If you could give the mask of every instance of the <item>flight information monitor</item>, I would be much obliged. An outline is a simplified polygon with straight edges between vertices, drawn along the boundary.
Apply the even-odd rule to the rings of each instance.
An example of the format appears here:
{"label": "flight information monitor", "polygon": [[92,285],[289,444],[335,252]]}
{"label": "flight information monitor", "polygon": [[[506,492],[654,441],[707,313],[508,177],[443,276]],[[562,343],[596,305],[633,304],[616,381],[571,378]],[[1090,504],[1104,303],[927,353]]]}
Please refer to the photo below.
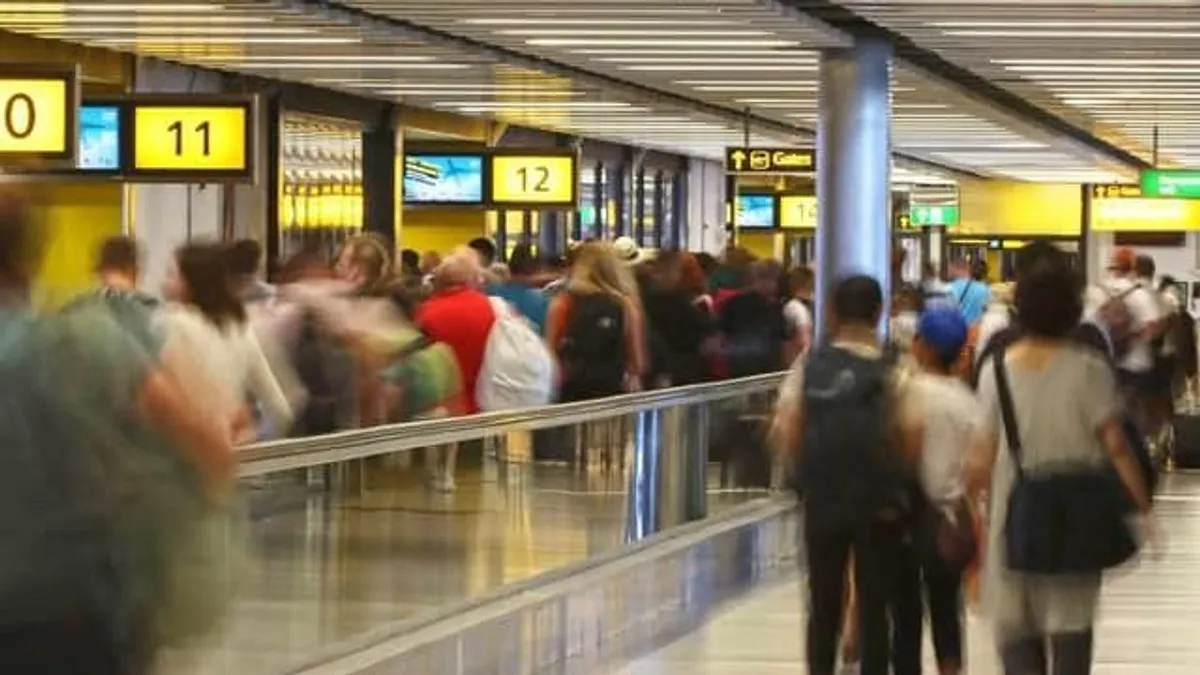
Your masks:
{"label": "flight information monitor", "polygon": [[775,227],[775,197],[771,194],[742,194],[737,196],[737,226],[748,229],[769,229]]}
{"label": "flight information monitor", "polygon": [[406,204],[479,204],[483,202],[484,192],[484,157],[478,154],[421,154],[414,153],[404,155],[403,198]]}
{"label": "flight information monitor", "polygon": [[85,104],[79,108],[78,153],[76,163],[78,169],[84,171],[110,171],[115,172],[121,169],[121,107],[114,104]]}

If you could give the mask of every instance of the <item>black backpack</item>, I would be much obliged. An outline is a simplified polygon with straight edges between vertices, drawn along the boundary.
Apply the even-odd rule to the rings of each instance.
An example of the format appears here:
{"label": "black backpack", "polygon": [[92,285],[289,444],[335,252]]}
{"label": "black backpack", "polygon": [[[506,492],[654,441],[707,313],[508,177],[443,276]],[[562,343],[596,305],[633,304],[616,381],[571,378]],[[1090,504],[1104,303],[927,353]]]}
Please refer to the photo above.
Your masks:
{"label": "black backpack", "polygon": [[627,365],[625,307],[620,299],[606,293],[574,294],[570,295],[565,331],[557,351],[562,372],[562,396],[564,400],[581,400],[618,394],[623,391]]}
{"label": "black backpack", "polygon": [[814,530],[837,531],[855,530],[877,521],[899,520],[910,514],[915,485],[913,472],[906,470],[892,437],[894,401],[890,379],[895,363],[894,353],[887,353],[881,358],[862,357],[840,347],[826,346],[818,349],[808,358],[804,368],[803,397],[805,416],[802,452],[798,454],[797,486],[805,501],[806,526]]}
{"label": "black backpack", "polygon": [[294,368],[297,378],[309,395],[305,407],[297,417],[291,436],[306,436],[330,433],[339,430],[338,413],[342,397],[346,395],[344,379],[349,367],[344,358],[321,327],[313,311],[306,310],[301,321],[299,335],[292,355]]}

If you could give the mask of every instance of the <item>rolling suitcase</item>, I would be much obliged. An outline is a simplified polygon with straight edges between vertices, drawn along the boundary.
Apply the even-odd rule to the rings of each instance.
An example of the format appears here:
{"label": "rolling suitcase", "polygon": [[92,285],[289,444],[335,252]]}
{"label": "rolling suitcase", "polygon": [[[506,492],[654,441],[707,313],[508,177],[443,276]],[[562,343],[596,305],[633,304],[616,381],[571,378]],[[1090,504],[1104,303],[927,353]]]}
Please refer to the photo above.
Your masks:
{"label": "rolling suitcase", "polygon": [[1175,467],[1182,469],[1200,469],[1200,414],[1191,413],[1178,415],[1173,422],[1174,431],[1171,456]]}

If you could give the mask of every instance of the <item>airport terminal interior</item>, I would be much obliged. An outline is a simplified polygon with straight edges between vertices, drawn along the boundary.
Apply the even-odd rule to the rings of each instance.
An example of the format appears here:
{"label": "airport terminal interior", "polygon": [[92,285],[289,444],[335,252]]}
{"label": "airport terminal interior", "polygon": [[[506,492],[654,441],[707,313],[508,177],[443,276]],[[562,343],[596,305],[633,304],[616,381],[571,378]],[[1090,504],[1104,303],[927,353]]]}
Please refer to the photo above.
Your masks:
{"label": "airport terminal interior", "polygon": [[[1157,0],[0,0],[0,189],[27,193],[46,248],[29,296],[40,314],[55,314],[97,285],[97,251],[118,239],[135,243],[138,290],[156,299],[188,273],[178,251],[196,242],[256,242],[258,280],[283,287],[315,260],[333,275],[367,242],[383,257],[380,269],[437,296],[466,247],[485,241],[484,270],[492,284],[549,282],[537,325],[553,343],[557,282],[576,300],[570,264],[613,255],[620,279],[695,265],[715,335],[695,338],[697,350],[721,349],[723,275],[808,279],[805,338],[770,368],[741,372],[707,351],[694,379],[620,382],[616,391],[530,408],[470,407],[466,416],[429,411],[298,434],[267,432],[235,448],[238,518],[203,560],[227,596],[212,624],[175,644],[155,645],[154,666],[123,675],[530,675],[807,673],[805,503],[789,486],[788,452],[771,454],[791,358],[830,337],[834,283],[852,273],[881,279],[885,306],[903,314],[909,288],[924,302],[940,291],[966,315],[976,281],[1015,325],[1024,252],[1048,245],[1087,287],[1106,288],[1112,273],[1150,259],[1145,288],[1183,324],[1191,370],[1167,386],[1166,456],[1154,499],[1155,535],[1134,560],[1104,574],[1091,667],[1059,675],[1196,674],[1200,648],[1190,639],[1200,617],[1200,478],[1183,454],[1200,451],[1195,333],[1200,314],[1200,78],[1200,2]],[[971,591],[962,603],[966,663],[943,671],[925,638],[924,673],[1033,675],[1003,666],[986,604]],[[426,342],[451,342],[425,325],[427,305],[411,310]],[[637,326],[666,324],[643,294]],[[476,386],[458,349],[453,378]],[[242,391],[252,415],[270,406]],[[12,647],[0,623],[0,663]],[[859,673],[849,655],[838,672]]]}

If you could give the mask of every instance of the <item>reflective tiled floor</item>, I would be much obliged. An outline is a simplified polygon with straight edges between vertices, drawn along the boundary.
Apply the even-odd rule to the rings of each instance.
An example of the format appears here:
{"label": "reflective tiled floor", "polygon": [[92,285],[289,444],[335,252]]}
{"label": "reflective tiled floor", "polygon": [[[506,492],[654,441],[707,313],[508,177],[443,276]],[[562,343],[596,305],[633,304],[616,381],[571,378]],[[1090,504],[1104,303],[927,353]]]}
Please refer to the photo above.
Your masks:
{"label": "reflective tiled floor", "polygon": [[[164,673],[275,675],[340,642],[374,628],[488,592],[498,587],[617,548],[625,542],[626,477],[623,470],[594,466],[584,471],[561,465],[478,463],[460,471],[458,492],[444,495],[424,488],[419,469],[376,466],[365,472],[365,489],[341,496],[317,495],[258,513],[254,524],[255,559],[246,572],[226,630],[210,642],[186,653],[169,654],[160,670]],[[710,511],[745,501],[752,493],[736,492],[711,495]]]}
{"label": "reflective tiled floor", "polygon": [[[1097,641],[1094,675],[1193,675],[1200,671],[1200,576],[1200,476],[1175,475],[1167,481],[1159,498],[1158,518],[1165,540],[1159,555],[1145,557],[1134,567],[1111,576],[1106,585]],[[697,632],[632,665],[618,669],[618,675],[723,675],[803,673],[802,609],[798,578],[763,589],[725,611]],[[1000,675],[987,620],[974,615],[969,618],[968,675]],[[931,661],[924,672],[936,673]]]}

